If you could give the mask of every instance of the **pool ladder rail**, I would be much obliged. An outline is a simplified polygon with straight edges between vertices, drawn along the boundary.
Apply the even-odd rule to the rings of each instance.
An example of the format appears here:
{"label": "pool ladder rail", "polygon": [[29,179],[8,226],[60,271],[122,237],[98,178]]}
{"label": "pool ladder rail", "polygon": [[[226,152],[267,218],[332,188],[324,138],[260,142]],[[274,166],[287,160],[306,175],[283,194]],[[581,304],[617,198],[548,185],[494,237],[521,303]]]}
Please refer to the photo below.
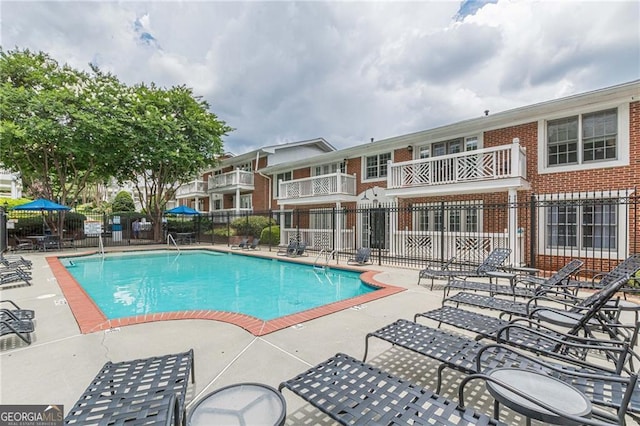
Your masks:
{"label": "pool ladder rail", "polygon": [[[336,250],[328,251],[326,250],[328,249],[322,249],[318,254],[315,260],[313,265],[314,269],[319,269],[324,270],[329,267],[328,266],[329,261],[331,260],[336,252]],[[324,266],[319,263],[324,254]]]}
{"label": "pool ladder rail", "polygon": [[180,254],[180,250],[174,238],[171,234],[167,234],[167,246],[169,246],[172,244],[173,244],[178,252],[178,254]]}

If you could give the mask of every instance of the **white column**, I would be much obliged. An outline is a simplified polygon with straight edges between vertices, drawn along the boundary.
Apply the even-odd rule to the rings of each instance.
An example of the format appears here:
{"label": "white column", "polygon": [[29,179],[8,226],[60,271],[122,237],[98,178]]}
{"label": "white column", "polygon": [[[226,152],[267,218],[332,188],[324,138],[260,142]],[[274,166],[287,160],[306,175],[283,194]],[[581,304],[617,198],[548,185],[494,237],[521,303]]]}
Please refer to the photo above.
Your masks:
{"label": "white column", "polygon": [[508,231],[509,247],[511,250],[510,262],[512,266],[519,266],[520,264],[521,254],[519,248],[517,229],[517,190],[514,188],[509,188],[508,193],[508,203],[509,207],[508,218]]}
{"label": "white column", "polygon": [[336,202],[336,212],[335,225],[336,231],[335,233],[337,241],[335,241],[335,250],[341,251],[342,247],[343,227],[344,226],[343,222],[343,218],[341,212],[342,208],[341,207],[341,202]]}
{"label": "white column", "polygon": [[[398,251],[397,249],[398,243],[397,239],[398,237],[398,209],[392,208],[389,215],[389,222],[390,244],[390,255],[397,255]],[[393,197],[393,203],[396,207],[398,202],[397,197]],[[400,243],[403,244],[404,242]]]}
{"label": "white column", "polygon": [[280,225],[280,242],[281,246],[283,244],[288,245],[288,241],[285,241],[285,233],[284,228],[285,230],[285,216],[284,207],[282,204],[280,207],[280,217],[279,221]]}

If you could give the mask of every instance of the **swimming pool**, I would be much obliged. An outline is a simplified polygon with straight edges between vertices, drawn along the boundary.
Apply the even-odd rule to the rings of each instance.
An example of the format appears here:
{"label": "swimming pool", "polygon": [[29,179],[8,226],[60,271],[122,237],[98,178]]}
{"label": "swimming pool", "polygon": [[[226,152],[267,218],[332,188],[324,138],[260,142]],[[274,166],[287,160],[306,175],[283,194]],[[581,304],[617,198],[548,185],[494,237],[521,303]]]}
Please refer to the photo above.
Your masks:
{"label": "swimming pool", "polygon": [[209,251],[187,251],[178,255],[174,252],[134,253],[110,255],[103,259],[97,256],[63,260],[64,265],[105,315],[109,319],[156,313],[192,310],[210,310],[243,313],[266,321],[368,293],[377,289],[360,281],[360,272],[330,269],[325,271],[296,263]]}

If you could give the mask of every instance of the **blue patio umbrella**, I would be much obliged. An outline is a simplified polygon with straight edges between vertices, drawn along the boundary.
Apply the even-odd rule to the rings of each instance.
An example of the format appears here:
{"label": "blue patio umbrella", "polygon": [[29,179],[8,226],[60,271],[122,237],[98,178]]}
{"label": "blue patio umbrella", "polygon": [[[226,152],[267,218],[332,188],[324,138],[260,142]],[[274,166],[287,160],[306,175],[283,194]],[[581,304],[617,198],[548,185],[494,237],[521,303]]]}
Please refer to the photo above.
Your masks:
{"label": "blue patio umbrella", "polygon": [[181,205],[179,206],[169,210],[165,211],[166,214],[174,214],[193,215],[198,215],[201,213],[200,212],[194,209],[187,206]]}
{"label": "blue patio umbrella", "polygon": [[19,205],[13,208],[14,210],[37,211],[53,211],[70,210],[70,207],[65,206],[54,202],[47,199],[41,198],[25,204]]}
{"label": "blue patio umbrella", "polygon": [[44,215],[44,211],[57,211],[70,210],[71,208],[54,202],[48,199],[40,198],[28,203],[27,203],[14,207],[13,210],[34,211],[41,211],[43,214],[43,235],[46,231],[47,224]]}

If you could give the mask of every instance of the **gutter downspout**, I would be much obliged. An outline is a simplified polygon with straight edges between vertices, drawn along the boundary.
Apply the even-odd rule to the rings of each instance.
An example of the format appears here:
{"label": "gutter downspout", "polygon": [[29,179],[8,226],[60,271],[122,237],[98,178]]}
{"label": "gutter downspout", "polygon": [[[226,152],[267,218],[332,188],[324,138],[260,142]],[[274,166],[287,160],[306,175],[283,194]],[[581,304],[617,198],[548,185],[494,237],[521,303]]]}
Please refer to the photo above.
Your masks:
{"label": "gutter downspout", "polygon": [[256,168],[255,172],[259,174],[261,176],[268,180],[268,195],[269,193],[268,202],[268,207],[267,205],[268,210],[271,210],[272,200],[272,180],[270,177],[263,174],[258,170],[260,152],[258,151],[256,155],[256,164],[255,168]]}

